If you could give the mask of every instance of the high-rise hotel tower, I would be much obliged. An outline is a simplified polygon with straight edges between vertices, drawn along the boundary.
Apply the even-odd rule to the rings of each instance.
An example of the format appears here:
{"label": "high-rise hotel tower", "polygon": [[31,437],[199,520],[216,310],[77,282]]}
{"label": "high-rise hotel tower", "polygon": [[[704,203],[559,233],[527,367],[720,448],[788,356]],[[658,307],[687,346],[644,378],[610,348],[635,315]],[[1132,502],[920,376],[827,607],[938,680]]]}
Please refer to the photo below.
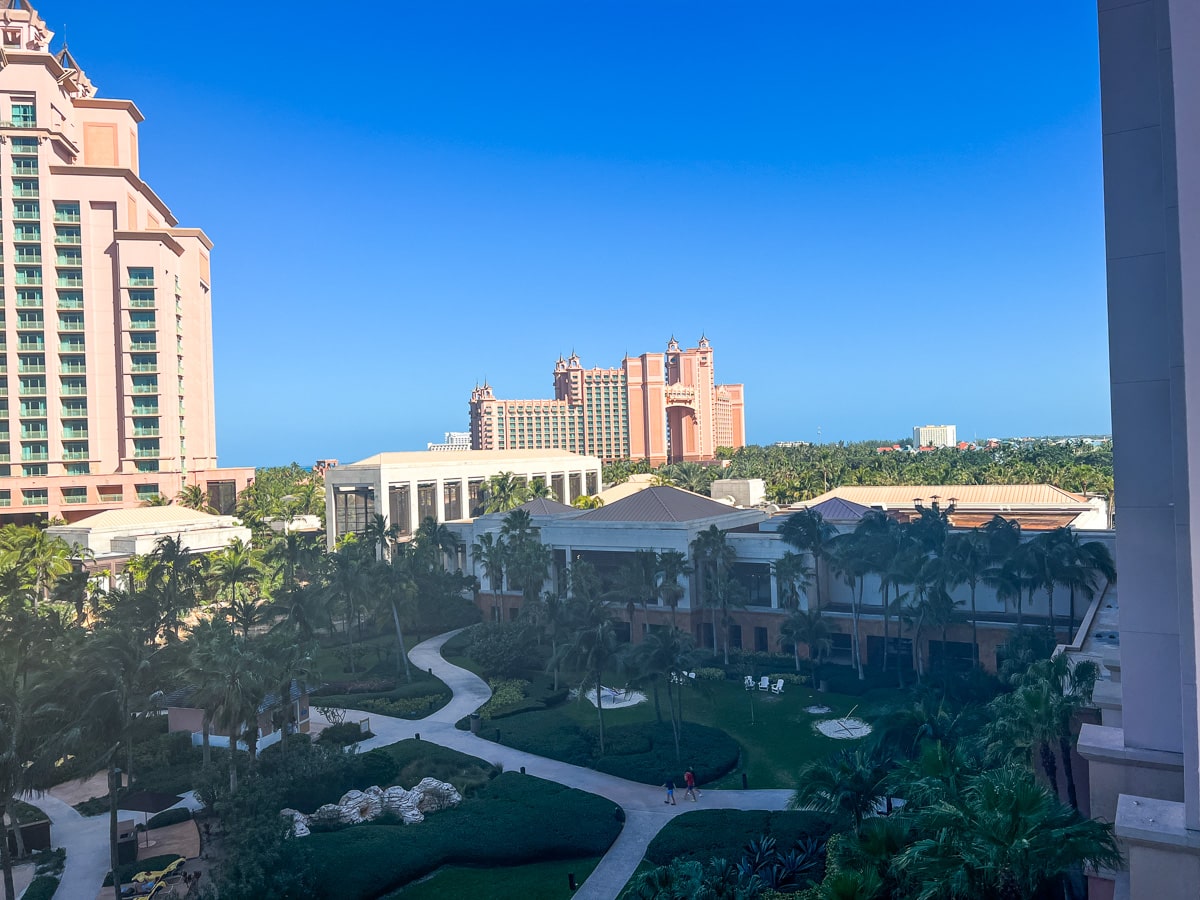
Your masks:
{"label": "high-rise hotel tower", "polygon": [[139,176],[138,125],[144,118],[132,101],[101,98],[68,49],[50,51],[52,33],[27,0],[0,0],[0,297],[0,520],[55,516],[73,520],[103,509],[136,505],[159,495],[173,497],[186,484],[199,484],[217,507],[226,507],[253,470],[216,468],[209,253],[213,244],[200,229],[179,227],[168,207]]}
{"label": "high-rise hotel tower", "polygon": [[711,343],[703,336],[696,348],[682,349],[673,337],[664,353],[626,357],[619,368],[583,368],[578,355],[558,359],[554,372],[555,399],[525,400],[497,400],[489,384],[475,388],[470,398],[471,448],[478,450],[558,449],[598,456],[603,460],[644,459],[654,463],[714,460],[716,447],[742,447],[745,443],[743,384],[716,385]]}

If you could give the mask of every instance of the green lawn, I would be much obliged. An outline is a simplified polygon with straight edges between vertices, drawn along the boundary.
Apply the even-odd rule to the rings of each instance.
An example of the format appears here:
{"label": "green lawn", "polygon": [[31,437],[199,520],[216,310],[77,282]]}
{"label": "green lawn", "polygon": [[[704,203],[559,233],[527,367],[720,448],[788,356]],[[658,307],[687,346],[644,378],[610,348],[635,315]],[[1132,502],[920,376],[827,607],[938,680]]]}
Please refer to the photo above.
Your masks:
{"label": "green lawn", "polygon": [[383,900],[444,900],[448,898],[488,898],[492,900],[565,900],[571,896],[568,879],[569,874],[575,874],[577,884],[582,884],[599,862],[599,858],[585,858],[573,860],[559,860],[512,867],[487,869],[456,867],[444,867],[425,879],[386,896]]}
{"label": "green lawn", "polygon": [[[869,719],[900,699],[896,691],[877,691],[864,698],[815,691],[806,687],[787,685],[782,695],[745,690],[740,681],[700,681],[684,688],[683,713],[685,720],[723,730],[741,746],[742,752],[738,766],[709,786],[740,789],[744,772],[751,788],[792,788],[795,771],[804,763],[860,742],[829,739],[813,729],[814,723],[822,719],[853,714]],[[499,728],[502,742],[535,752],[562,758],[566,750],[545,739],[565,717],[584,728],[595,729],[598,711],[589,703],[572,701],[552,709],[528,713],[484,723],[480,736],[491,740]],[[635,707],[605,711],[605,727],[653,722],[655,718],[653,699]],[[832,708],[829,715],[813,715],[805,712],[805,707],[818,704]],[[665,696],[660,697],[664,718],[667,714]],[[691,764],[685,757],[680,766]]]}

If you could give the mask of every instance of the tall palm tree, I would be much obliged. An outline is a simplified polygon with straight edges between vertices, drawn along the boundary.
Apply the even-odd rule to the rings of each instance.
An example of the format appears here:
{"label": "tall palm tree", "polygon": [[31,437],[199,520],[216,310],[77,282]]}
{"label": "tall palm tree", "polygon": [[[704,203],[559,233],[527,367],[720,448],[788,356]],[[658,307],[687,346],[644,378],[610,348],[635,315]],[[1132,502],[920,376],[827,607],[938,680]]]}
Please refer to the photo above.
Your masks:
{"label": "tall palm tree", "polygon": [[1098,541],[1081,542],[1074,529],[1067,529],[1060,546],[1062,564],[1058,573],[1060,582],[1069,589],[1069,633],[1072,637],[1075,631],[1077,594],[1089,602],[1094,598],[1100,578],[1104,580],[1104,591],[1116,580],[1115,566],[1111,554],[1106,545]]}
{"label": "tall palm tree", "polygon": [[630,625],[631,639],[634,631],[634,611],[639,604],[643,612],[643,628],[648,627],[648,604],[656,592],[656,556],[653,550],[638,549],[626,562],[619,566],[613,587],[605,596],[607,600],[625,604]]}
{"label": "tall palm tree", "polygon": [[864,543],[861,535],[852,532],[838,535],[830,542],[826,555],[832,571],[849,587],[851,596],[852,638],[852,658],[859,680],[865,680],[865,673],[862,665],[860,611],[864,577],[868,573],[869,561],[863,552]]}
{"label": "tall palm tree", "polygon": [[972,667],[979,669],[976,592],[978,585],[984,580],[992,563],[987,537],[978,527],[970,531],[953,534],[947,539],[948,582],[953,585],[965,583],[969,586],[972,636]]}
{"label": "tall palm tree", "polygon": [[781,627],[780,641],[792,643],[796,670],[800,670],[798,647],[802,642],[808,649],[813,687],[820,690],[819,670],[822,660],[832,649],[831,630],[825,620],[820,607],[813,607],[806,610],[797,608],[790,614]]}
{"label": "tall palm tree", "polygon": [[802,552],[808,552],[813,558],[814,577],[816,588],[816,599],[818,607],[823,604],[821,589],[821,566],[827,555],[830,541],[837,535],[836,529],[824,520],[818,510],[804,509],[794,514],[784,521],[779,530],[780,536],[784,541]]}
{"label": "tall palm tree", "polygon": [[480,565],[487,580],[489,589],[499,604],[502,619],[503,613],[504,573],[507,562],[507,547],[502,539],[490,531],[479,535],[476,541],[472,544],[471,551],[473,560]]}
{"label": "tall palm tree", "polygon": [[605,755],[605,734],[603,712],[603,694],[602,685],[603,673],[612,666],[619,663],[621,651],[612,622],[603,604],[595,603],[586,610],[580,625],[573,635],[568,654],[578,669],[587,673],[592,678],[595,688],[599,730],[599,747],[601,756]]}
{"label": "tall palm tree", "polygon": [[700,605],[713,607],[713,617],[711,632],[714,649],[716,645],[716,607],[713,592],[713,584],[718,572],[727,572],[732,565],[735,558],[735,552],[728,543],[725,533],[715,525],[711,525],[707,530],[700,532],[691,544],[692,554],[700,577],[699,582],[701,588]]}
{"label": "tall palm tree", "polygon": [[413,571],[413,553],[406,544],[391,556],[390,560],[380,563],[377,569],[379,581],[378,595],[391,614],[397,637],[398,667],[402,661],[406,680],[411,684],[412,680],[401,621],[411,615],[418,588]]}
{"label": "tall palm tree", "polygon": [[808,565],[804,557],[789,550],[773,564],[778,588],[780,603],[786,610],[793,611],[799,608],[801,595],[807,595],[813,584],[814,569]]}
{"label": "tall palm tree", "polygon": [[680,584],[679,580],[690,575],[693,571],[685,553],[672,550],[663,550],[656,555],[656,573],[657,595],[670,607],[672,628],[676,626],[676,611],[679,602],[687,592],[685,586]]}
{"label": "tall palm tree", "polygon": [[349,658],[352,676],[357,678],[357,666],[354,630],[354,624],[360,610],[368,603],[371,590],[371,563],[352,552],[338,551],[331,555],[332,568],[326,589],[332,602],[341,602],[345,610],[345,628],[349,643]]}
{"label": "tall palm tree", "polygon": [[387,559],[390,555],[391,547],[399,533],[399,527],[389,524],[386,517],[376,512],[368,521],[362,538],[375,550],[375,559],[380,560]]}
{"label": "tall palm tree", "polygon": [[214,555],[212,566],[212,573],[217,582],[228,591],[228,601],[231,608],[237,604],[239,586],[258,579],[260,572],[257,563],[257,552],[240,539],[235,539],[225,549]]}
{"label": "tall palm tree", "polygon": [[259,710],[271,688],[270,662],[260,654],[254,644],[242,636],[235,634],[219,643],[221,677],[214,685],[215,697],[212,725],[229,736],[230,746],[229,763],[230,793],[236,792],[238,780],[235,748],[240,735],[245,737],[249,753],[250,764],[253,769],[257,756],[258,727],[257,722]]}

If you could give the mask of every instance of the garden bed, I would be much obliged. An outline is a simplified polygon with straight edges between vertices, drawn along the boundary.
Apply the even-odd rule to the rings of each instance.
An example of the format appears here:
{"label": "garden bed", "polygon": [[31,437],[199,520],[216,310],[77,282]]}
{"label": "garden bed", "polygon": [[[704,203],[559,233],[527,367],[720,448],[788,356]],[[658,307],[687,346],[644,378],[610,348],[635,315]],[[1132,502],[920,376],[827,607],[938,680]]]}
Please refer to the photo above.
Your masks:
{"label": "garden bed", "polygon": [[371,900],[416,880],[445,865],[496,867],[602,855],[615,839],[622,825],[610,800],[529,776],[506,772],[492,780],[478,795],[415,826],[365,824],[305,838],[304,850],[317,878],[313,897],[343,900]]}
{"label": "garden bed", "polygon": [[675,817],[652,840],[646,851],[646,860],[655,865],[667,865],[674,859],[694,860],[706,864],[713,857],[735,860],[741,856],[743,847],[750,841],[763,836],[774,837],[780,849],[790,849],[801,838],[826,839],[831,832],[831,823],[827,817],[810,811],[753,811],[701,809]]}

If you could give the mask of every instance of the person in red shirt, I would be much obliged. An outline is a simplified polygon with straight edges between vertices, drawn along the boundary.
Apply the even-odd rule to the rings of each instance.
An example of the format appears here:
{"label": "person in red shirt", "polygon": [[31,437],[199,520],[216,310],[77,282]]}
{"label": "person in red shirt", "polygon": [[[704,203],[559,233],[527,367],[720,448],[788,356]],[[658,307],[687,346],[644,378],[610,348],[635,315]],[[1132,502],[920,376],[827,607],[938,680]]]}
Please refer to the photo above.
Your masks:
{"label": "person in red shirt", "polygon": [[693,769],[689,766],[684,775],[686,788],[685,797],[690,797],[693,802],[696,802],[700,793],[696,787],[696,781]]}

